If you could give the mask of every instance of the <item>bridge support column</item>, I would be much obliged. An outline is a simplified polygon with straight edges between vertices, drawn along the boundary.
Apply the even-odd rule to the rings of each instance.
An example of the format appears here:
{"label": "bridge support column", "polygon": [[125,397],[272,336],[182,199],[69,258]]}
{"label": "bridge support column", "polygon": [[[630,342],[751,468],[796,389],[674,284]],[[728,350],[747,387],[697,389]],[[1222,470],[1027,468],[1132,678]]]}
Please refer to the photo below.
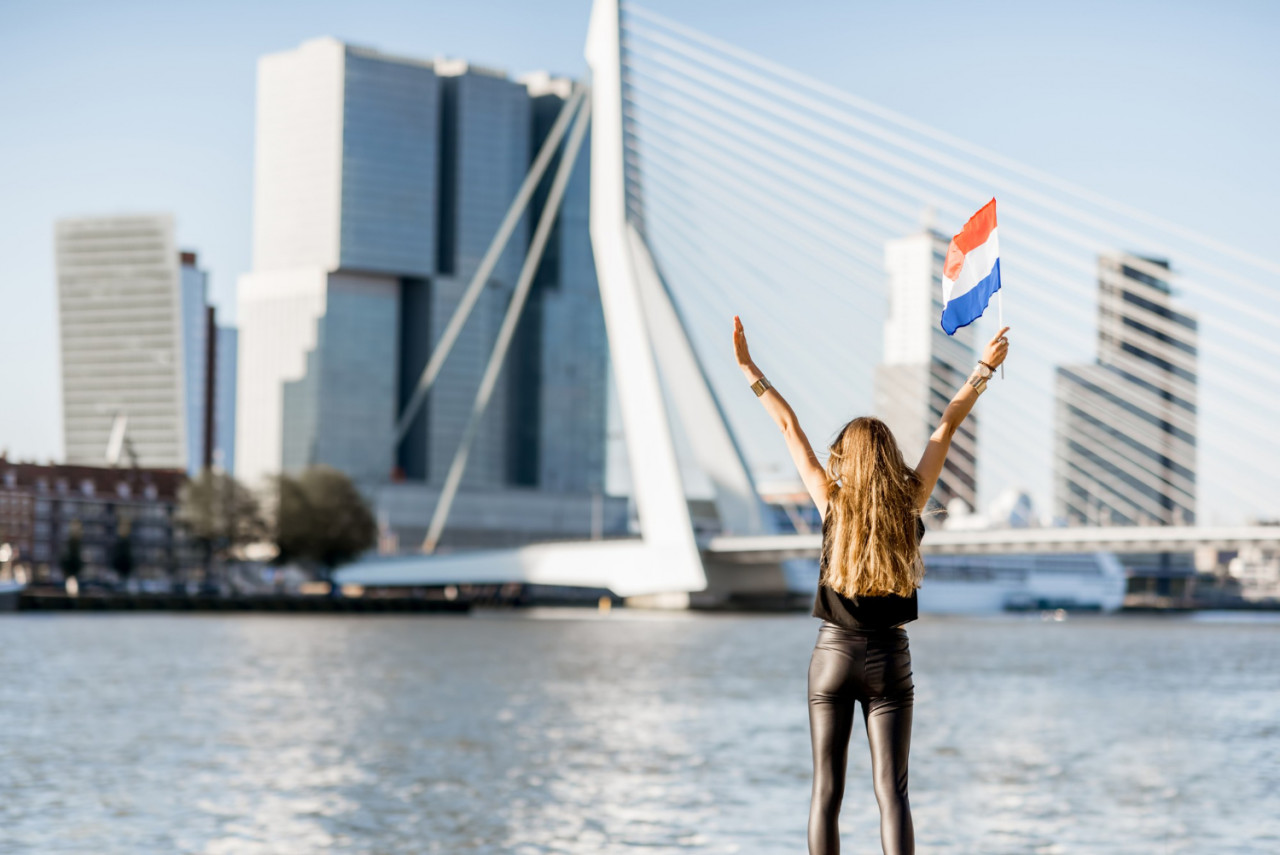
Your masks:
{"label": "bridge support column", "polygon": [[593,115],[590,230],[614,376],[621,411],[642,540],[655,549],[653,565],[644,569],[645,578],[628,583],[651,591],[628,601],[649,607],[681,608],[729,601],[738,592],[785,594],[786,581],[778,566],[715,568],[712,579],[695,534],[676,449],[675,430],[682,430],[697,466],[714,486],[714,502],[722,533],[744,535],[773,533],[770,517],[760,499],[736,441],[694,351],[678,311],[629,205],[626,165],[619,7],[617,0],[595,0],[585,52],[593,74],[591,92]]}

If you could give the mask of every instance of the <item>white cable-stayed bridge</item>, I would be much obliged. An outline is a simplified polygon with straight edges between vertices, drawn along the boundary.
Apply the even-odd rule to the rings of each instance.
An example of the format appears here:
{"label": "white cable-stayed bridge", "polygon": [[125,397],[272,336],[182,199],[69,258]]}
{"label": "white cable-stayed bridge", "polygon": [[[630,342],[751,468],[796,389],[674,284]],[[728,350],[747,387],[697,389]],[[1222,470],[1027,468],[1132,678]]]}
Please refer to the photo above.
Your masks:
{"label": "white cable-stayed bridge", "polygon": [[[742,315],[754,355],[795,408],[816,447],[850,418],[910,396],[875,379],[886,353],[885,321],[892,310],[887,244],[913,235],[950,235],[992,195],[999,200],[1004,311],[1014,345],[1005,376],[977,407],[976,491],[985,497],[1008,487],[1023,487],[1083,525],[983,532],[930,531],[926,553],[1145,551],[1280,544],[1280,528],[1253,523],[1280,514],[1280,456],[1274,449],[1280,415],[1280,263],[1130,207],[859,98],[635,5],[597,0],[586,45],[591,74],[567,102],[399,421],[403,430],[425,398],[534,189],[556,162],[551,189],[461,442],[419,555],[367,561],[341,572],[342,581],[377,585],[521,581],[609,588],[625,596],[656,595],[674,603],[778,587],[787,558],[817,555],[816,536],[780,534],[759,496],[748,460],[775,453],[760,444],[781,442],[734,366],[728,337],[733,314]],[[641,537],[633,540],[535,546],[465,554],[434,554],[465,469],[471,439],[487,405],[573,162],[585,149],[590,122],[591,233]],[[688,500],[694,493],[711,496],[716,519],[695,521]],[[979,343],[995,330],[994,304],[973,330]]]}

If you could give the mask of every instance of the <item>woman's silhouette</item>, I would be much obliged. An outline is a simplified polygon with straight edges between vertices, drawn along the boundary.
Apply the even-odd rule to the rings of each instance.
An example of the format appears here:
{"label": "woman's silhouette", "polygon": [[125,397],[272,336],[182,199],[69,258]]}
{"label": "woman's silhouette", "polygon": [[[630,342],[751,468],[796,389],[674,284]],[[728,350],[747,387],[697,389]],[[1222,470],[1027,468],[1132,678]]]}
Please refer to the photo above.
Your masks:
{"label": "woman's silhouette", "polygon": [[826,469],[818,460],[792,409],[752,361],[741,322],[735,315],[734,343],[738,364],[781,431],[800,475],[823,518],[820,579],[812,614],[822,619],[808,674],[808,697],[814,771],[808,838],[810,855],[839,853],[838,821],[855,707],[860,702],[870,749],[874,789],[880,810],[882,847],[885,855],[910,855],[915,849],[907,786],[907,775],[913,704],[913,685],[908,638],[903,625],[917,617],[916,593],[925,570],[917,547],[925,529],[920,517],[939,477],[954,434],[976,402],[993,370],[1005,360],[1008,347],[1005,326],[992,338],[970,376],[950,401],[916,468],[909,468],[889,428],[876,417],[860,417],[846,423],[830,446]]}

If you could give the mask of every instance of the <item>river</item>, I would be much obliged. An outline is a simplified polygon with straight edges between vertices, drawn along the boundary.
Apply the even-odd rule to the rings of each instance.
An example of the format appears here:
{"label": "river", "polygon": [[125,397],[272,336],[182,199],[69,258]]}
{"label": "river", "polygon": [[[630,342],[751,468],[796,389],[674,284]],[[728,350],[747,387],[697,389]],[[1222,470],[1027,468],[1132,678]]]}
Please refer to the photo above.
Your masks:
{"label": "river", "polygon": [[[803,853],[811,771],[804,678],[818,623],[810,617],[550,611],[478,612],[469,616],[9,615],[0,622],[0,851],[43,853],[229,853]],[[917,688],[910,787],[919,850],[931,853],[1280,853],[1280,623],[1271,616],[1011,616],[923,619],[909,627]],[[845,852],[878,852],[877,812],[870,784],[865,735],[855,727],[842,825]]]}

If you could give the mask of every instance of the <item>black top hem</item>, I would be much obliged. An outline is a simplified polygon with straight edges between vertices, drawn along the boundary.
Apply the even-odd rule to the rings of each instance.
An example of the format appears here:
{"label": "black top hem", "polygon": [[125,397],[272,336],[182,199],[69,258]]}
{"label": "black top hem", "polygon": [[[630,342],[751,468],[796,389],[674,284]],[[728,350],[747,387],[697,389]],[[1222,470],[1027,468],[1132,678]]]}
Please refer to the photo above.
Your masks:
{"label": "black top hem", "polygon": [[[902,628],[904,624],[918,619],[918,599],[915,590],[907,597],[892,594],[879,596],[864,595],[857,598],[856,602],[823,583],[822,579],[829,557],[828,537],[830,516],[823,520],[823,534],[819,582],[815,597],[812,615],[834,626],[845,630],[863,633],[871,633]],[[917,516],[917,543],[924,537],[924,522]]]}

